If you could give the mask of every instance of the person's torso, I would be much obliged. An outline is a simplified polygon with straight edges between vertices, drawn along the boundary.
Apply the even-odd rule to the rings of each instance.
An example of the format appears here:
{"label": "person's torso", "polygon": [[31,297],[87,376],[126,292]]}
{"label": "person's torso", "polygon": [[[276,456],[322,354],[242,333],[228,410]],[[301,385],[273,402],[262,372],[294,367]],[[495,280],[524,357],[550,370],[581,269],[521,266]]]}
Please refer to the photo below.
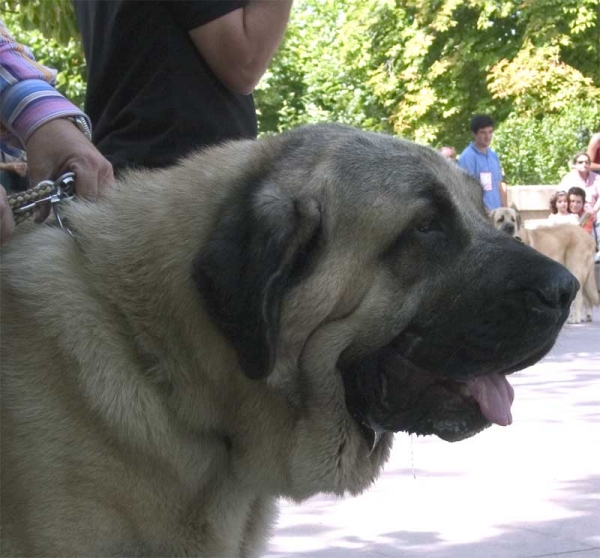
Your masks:
{"label": "person's torso", "polygon": [[76,0],[75,6],[88,63],[88,86],[85,109],[92,121],[94,142],[117,169],[131,165],[157,167],[171,164],[194,149],[232,139],[256,137],[257,127],[252,95],[239,95],[228,90],[216,77],[198,53],[185,28],[178,24],[166,2],[119,0],[114,1]]}
{"label": "person's torso", "polygon": [[472,142],[465,150],[461,158],[466,155],[468,158],[468,172],[477,179],[482,184],[484,205],[491,210],[502,206],[502,201],[500,193],[500,183],[502,179],[502,173],[498,157],[492,149],[488,148],[484,154],[478,150]]}
{"label": "person's torso", "polygon": [[548,219],[549,223],[553,225],[565,224],[569,224],[578,225],[579,223],[579,217],[575,214],[571,213],[565,214],[557,213],[555,214],[551,214]]}
{"label": "person's torso", "polygon": [[584,183],[584,188],[586,192],[586,200],[594,204],[598,198],[600,194],[600,175],[592,171],[590,171],[588,176]]}

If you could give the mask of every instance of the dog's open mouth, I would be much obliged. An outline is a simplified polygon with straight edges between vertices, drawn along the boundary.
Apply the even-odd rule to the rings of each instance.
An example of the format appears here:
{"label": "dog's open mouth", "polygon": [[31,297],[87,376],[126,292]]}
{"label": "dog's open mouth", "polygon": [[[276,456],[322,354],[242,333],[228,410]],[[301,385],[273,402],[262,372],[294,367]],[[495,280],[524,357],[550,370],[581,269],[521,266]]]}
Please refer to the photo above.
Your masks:
{"label": "dog's open mouth", "polygon": [[511,406],[515,395],[504,373],[497,372],[458,381],[431,373],[415,365],[390,346],[367,356],[341,366],[346,392],[346,402],[350,413],[361,424],[370,444],[382,431],[396,432],[403,431],[420,435],[434,434],[447,441],[458,441],[474,435],[493,423],[505,426],[512,423]]}

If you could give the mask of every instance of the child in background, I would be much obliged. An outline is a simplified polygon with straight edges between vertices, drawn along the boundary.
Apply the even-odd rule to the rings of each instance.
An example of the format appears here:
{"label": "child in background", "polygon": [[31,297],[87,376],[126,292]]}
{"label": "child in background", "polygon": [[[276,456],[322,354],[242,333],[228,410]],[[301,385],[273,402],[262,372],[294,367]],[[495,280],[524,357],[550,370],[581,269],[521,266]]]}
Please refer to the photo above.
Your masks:
{"label": "child in background", "polygon": [[592,234],[593,221],[593,215],[584,210],[586,196],[584,190],[579,187],[573,187],[568,190],[569,211],[579,217],[579,223],[587,233]]}
{"label": "child in background", "polygon": [[551,213],[548,217],[548,225],[567,224],[579,225],[579,218],[580,217],[569,211],[569,203],[568,196],[566,191],[558,191],[550,198],[550,207]]}

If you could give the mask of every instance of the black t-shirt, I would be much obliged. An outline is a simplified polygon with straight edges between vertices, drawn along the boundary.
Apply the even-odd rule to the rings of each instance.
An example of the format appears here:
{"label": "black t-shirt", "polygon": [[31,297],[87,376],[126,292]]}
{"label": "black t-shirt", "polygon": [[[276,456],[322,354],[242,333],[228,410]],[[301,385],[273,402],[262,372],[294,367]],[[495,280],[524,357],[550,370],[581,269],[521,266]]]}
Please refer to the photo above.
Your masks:
{"label": "black t-shirt", "polygon": [[199,54],[188,34],[191,30],[248,4],[248,0],[199,0],[193,1],[75,0],[74,5],[82,37],[88,68],[88,85],[85,109],[92,122],[94,143],[117,169],[129,166],[161,167],[171,164],[191,150],[230,139],[257,137],[256,113],[252,96],[233,93],[220,82]]}

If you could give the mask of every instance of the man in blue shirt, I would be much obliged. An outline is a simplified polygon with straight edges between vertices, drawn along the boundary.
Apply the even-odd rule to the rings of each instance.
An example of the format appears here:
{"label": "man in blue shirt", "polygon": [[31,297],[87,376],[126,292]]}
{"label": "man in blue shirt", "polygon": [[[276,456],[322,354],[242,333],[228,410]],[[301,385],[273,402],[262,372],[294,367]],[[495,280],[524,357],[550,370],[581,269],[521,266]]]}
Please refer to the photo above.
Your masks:
{"label": "man in blue shirt", "polygon": [[486,208],[490,211],[499,207],[506,207],[507,203],[506,189],[502,181],[502,171],[498,156],[489,146],[492,140],[494,123],[491,117],[484,115],[475,115],[471,121],[471,129],[474,140],[469,144],[461,154],[458,163],[461,168],[480,181],[483,191],[483,200]]}

